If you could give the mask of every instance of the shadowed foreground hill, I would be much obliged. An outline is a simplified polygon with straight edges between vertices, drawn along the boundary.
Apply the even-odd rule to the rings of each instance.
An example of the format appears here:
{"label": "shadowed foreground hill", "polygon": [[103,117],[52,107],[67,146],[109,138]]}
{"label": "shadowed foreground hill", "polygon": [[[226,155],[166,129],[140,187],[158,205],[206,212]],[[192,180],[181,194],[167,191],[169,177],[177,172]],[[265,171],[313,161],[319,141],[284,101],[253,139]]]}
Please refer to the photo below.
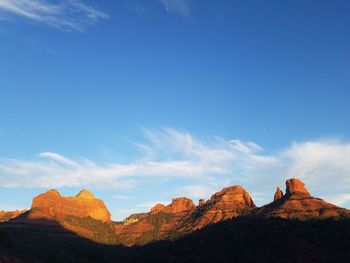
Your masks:
{"label": "shadowed foreground hill", "polygon": [[266,219],[247,217],[239,217],[211,225],[175,241],[160,241],[143,246],[137,247],[109,246],[96,243],[78,236],[52,221],[46,221],[39,224],[15,223],[5,223],[0,225],[0,262],[135,262],[350,262],[350,220],[336,221],[332,220],[312,221],[302,221],[274,218]]}

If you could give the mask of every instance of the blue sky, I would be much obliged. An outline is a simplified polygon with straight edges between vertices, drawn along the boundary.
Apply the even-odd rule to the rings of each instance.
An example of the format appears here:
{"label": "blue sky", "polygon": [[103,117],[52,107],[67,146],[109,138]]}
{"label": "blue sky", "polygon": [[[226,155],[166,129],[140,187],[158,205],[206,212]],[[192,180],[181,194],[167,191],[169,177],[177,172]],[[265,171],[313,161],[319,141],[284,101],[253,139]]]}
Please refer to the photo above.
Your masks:
{"label": "blue sky", "polygon": [[186,195],[196,200],[201,197],[209,198],[211,194],[228,185],[241,184],[250,191],[255,202],[259,205],[270,201],[277,185],[283,186],[286,178],[295,176],[304,180],[313,194],[349,208],[350,202],[350,143],[349,139],[350,89],[350,1],[260,0],[211,1],[187,0],[124,0],[117,1],[75,0],[57,1],[39,0],[0,0],[0,209],[29,208],[32,197],[51,188],[56,188],[66,195],[76,194],[81,188],[88,188],[105,201],[115,219],[121,219],[132,212],[147,211],[155,202],[169,202],[172,197]]}

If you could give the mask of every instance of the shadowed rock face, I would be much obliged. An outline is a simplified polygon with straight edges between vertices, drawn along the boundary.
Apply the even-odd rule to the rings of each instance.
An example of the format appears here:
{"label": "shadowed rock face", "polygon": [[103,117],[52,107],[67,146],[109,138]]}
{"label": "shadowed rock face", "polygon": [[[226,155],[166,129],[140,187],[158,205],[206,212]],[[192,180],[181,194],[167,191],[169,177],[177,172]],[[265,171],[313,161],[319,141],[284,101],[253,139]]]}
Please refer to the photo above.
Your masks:
{"label": "shadowed rock face", "polygon": [[96,220],[107,222],[111,222],[111,216],[107,208],[102,200],[96,199],[92,193],[86,190],[82,190],[76,197],[65,197],[61,196],[59,192],[55,190],[49,190],[49,191],[34,198],[31,209],[28,216],[30,219],[45,218],[59,219],[63,219],[67,216],[86,217],[88,216]]}
{"label": "shadowed rock face", "polygon": [[[324,219],[331,218],[335,219],[350,218],[350,211],[346,209],[338,207],[323,200],[318,198],[312,197],[309,192],[305,187],[303,182],[295,178],[293,178],[286,181],[286,194],[283,196],[274,200],[274,202],[257,209],[255,212],[257,216],[266,217],[274,217],[296,219],[302,220],[315,219]],[[275,196],[280,195],[277,190]]]}
{"label": "shadowed rock face", "polygon": [[176,231],[183,222],[192,214],[196,207],[191,199],[184,197],[174,198],[169,205],[158,204],[153,207],[149,213],[145,214],[141,217],[135,215],[136,218],[132,224],[130,220],[125,221],[121,224],[115,225],[115,230],[120,241],[125,245],[142,244],[146,243],[150,241],[164,238],[168,236],[170,232]]}
{"label": "shadowed rock face", "polygon": [[205,200],[204,199],[200,199],[198,205],[199,206],[201,206],[205,204]]}

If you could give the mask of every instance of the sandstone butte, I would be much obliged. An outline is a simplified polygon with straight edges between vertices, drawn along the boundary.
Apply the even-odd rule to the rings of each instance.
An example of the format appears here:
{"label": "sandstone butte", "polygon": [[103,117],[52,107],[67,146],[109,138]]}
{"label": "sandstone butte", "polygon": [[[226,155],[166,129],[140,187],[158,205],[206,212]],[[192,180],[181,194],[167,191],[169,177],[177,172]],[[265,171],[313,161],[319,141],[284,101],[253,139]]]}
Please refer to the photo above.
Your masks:
{"label": "sandstone butte", "polygon": [[78,193],[75,197],[65,197],[61,196],[59,192],[55,190],[50,190],[45,193],[39,195],[33,199],[32,205],[30,210],[28,214],[28,219],[38,219],[42,218],[53,219],[63,219],[67,216],[86,217],[90,217],[96,220],[104,222],[111,222],[111,216],[107,208],[102,200],[95,198],[93,194],[87,190],[83,190]]}
{"label": "sandstone butte", "polygon": [[293,178],[286,181],[286,191],[285,195],[280,196],[281,193],[275,194],[275,201],[262,207],[253,212],[258,216],[265,217],[274,217],[303,220],[314,219],[325,219],[330,218],[337,219],[350,218],[350,211],[331,204],[319,198],[312,197],[309,192],[305,187],[304,183],[297,179]]}
{"label": "sandstone butte", "polygon": [[58,221],[65,227],[72,231],[89,238],[94,236],[94,229],[73,226],[63,220],[68,216],[83,218],[90,217],[98,222],[108,225],[110,230],[117,238],[117,242],[127,245],[142,244],[155,240],[176,237],[202,228],[210,224],[244,215],[247,215],[266,218],[273,217],[302,220],[331,218],[336,219],[350,218],[350,211],[326,202],[318,198],[312,197],[302,181],[293,178],[286,181],[285,195],[279,187],[274,196],[274,201],[262,207],[256,207],[249,193],[239,185],[227,187],[212,195],[208,201],[201,199],[196,207],[191,199],[185,197],[175,198],[169,205],[159,204],[155,205],[148,213],[134,214],[128,217],[122,222],[112,222],[110,214],[104,203],[87,190],[82,190],[76,197],[62,197],[58,191],[51,190],[34,198],[32,207],[26,214],[26,220],[37,219],[41,218]]}
{"label": "sandstone butte", "polygon": [[185,234],[204,227],[209,224],[236,217],[244,214],[248,214],[256,207],[251,198],[248,192],[240,186],[227,187],[211,196],[208,201],[201,200],[197,207],[192,200],[184,197],[173,199],[170,205],[156,204],[147,215],[143,214],[138,218],[138,214],[130,216],[134,219],[132,224],[119,224],[115,225],[116,232],[122,242],[127,245],[148,243],[150,240],[163,239],[173,235]]}

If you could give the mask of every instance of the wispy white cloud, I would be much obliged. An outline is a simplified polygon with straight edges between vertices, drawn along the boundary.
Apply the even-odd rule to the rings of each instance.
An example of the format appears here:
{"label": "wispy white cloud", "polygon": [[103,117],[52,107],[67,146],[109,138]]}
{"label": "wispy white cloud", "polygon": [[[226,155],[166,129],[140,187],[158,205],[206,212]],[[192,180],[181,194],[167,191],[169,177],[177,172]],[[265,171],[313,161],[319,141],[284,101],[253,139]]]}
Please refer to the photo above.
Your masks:
{"label": "wispy white cloud", "polygon": [[350,202],[350,193],[340,193],[342,194],[338,194],[330,195],[326,200],[339,206],[343,206],[347,203]]}
{"label": "wispy white cloud", "polygon": [[121,221],[133,214],[149,212],[153,206],[154,207],[157,204],[161,203],[162,204],[166,204],[164,205],[171,203],[168,201],[163,201],[143,201],[139,203],[137,203],[134,207],[130,208],[121,208],[115,211],[115,213],[112,213],[113,219],[113,220],[117,221]]}
{"label": "wispy white cloud", "polygon": [[83,3],[81,0],[61,0],[54,4],[47,0],[0,0],[0,15],[3,14],[1,19],[10,19],[12,15],[16,15],[25,19],[39,23],[45,24],[65,30],[75,30],[82,31],[85,26],[94,24],[101,19],[108,18],[108,15],[101,11],[93,7]]}
{"label": "wispy white cloud", "polygon": [[[143,154],[140,158],[128,163],[111,163],[99,164],[91,160],[79,158],[69,158],[60,154],[51,152],[40,153],[38,157],[31,160],[0,158],[0,187],[33,187],[56,188],[68,186],[79,187],[113,189],[128,189],[138,187],[143,187],[142,184],[150,179],[164,179],[176,182],[169,191],[169,196],[188,196],[192,198],[209,198],[211,194],[227,185],[242,184],[256,198],[259,205],[270,201],[277,185],[283,186],[285,180],[291,177],[297,177],[304,180],[310,190],[315,196],[326,197],[332,196],[337,204],[345,204],[350,202],[348,186],[350,182],[350,143],[338,140],[322,140],[294,143],[282,150],[272,155],[266,154],[264,149],[255,143],[214,137],[208,141],[200,140],[187,132],[169,128],[163,129],[144,129],[145,142],[136,144]],[[123,195],[115,198],[124,199]]]}
{"label": "wispy white cloud", "polygon": [[13,211],[26,209],[28,208],[19,208],[18,206],[6,204],[1,204],[0,202],[0,211]]}
{"label": "wispy white cloud", "polygon": [[127,164],[117,163],[109,163],[102,165],[98,164],[91,160],[83,159],[71,159],[57,153],[49,152],[44,152],[39,154],[40,159],[30,160],[25,160],[2,158],[0,160],[0,185],[7,187],[62,187],[67,186],[113,188],[128,188],[134,186],[138,177],[154,177],[177,178],[200,180],[207,180],[216,175],[227,174],[229,171],[230,162],[235,158],[233,153],[230,148],[230,142],[216,141],[211,145],[206,145],[194,139],[189,133],[183,132],[173,129],[165,129],[163,130],[145,130],[145,135],[147,140],[147,144],[138,144],[139,148],[146,149],[147,153],[141,158]]}
{"label": "wispy white cloud", "polygon": [[39,154],[40,157],[51,159],[54,161],[56,161],[65,165],[71,166],[77,168],[79,168],[79,164],[76,162],[62,156],[56,153],[50,152],[44,152]]}
{"label": "wispy white cloud", "polygon": [[164,6],[167,12],[175,12],[179,13],[183,15],[189,15],[189,9],[187,0],[159,0]]}
{"label": "wispy white cloud", "polygon": [[[259,155],[251,156],[247,166],[242,170],[246,177],[242,179],[243,185],[247,185],[253,192],[260,196],[261,203],[271,202],[272,194],[276,186],[284,186],[284,182],[289,178],[294,177],[299,178],[304,181],[312,194],[329,200],[339,205],[350,204],[348,186],[350,182],[350,143],[342,140],[332,140],[323,139],[319,140],[294,143],[272,156],[261,156]],[[266,193],[271,193],[271,196],[267,196]]]}
{"label": "wispy white cloud", "polygon": [[130,196],[122,195],[113,195],[112,198],[122,200],[126,200],[132,198]]}
{"label": "wispy white cloud", "polygon": [[218,186],[216,187],[208,185],[203,185],[199,184],[197,185],[193,185],[185,186],[180,188],[176,191],[178,194],[179,195],[192,198],[194,199],[198,199],[202,198],[207,199],[213,194],[219,190],[219,188]]}
{"label": "wispy white cloud", "polygon": [[288,171],[289,176],[293,175],[305,180],[306,182],[311,184],[318,189],[328,188],[330,186],[324,183],[329,181],[333,185],[338,185],[337,188],[344,187],[350,183],[350,143],[345,143],[338,140],[325,140],[321,141],[314,141],[302,143],[295,143],[287,150],[285,152],[283,157],[290,160],[291,165]]}
{"label": "wispy white cloud", "polygon": [[158,204],[161,204],[168,205],[170,202],[164,200],[162,201],[144,201],[136,205],[137,208],[140,208],[145,210],[146,211],[150,211],[151,208]]}

